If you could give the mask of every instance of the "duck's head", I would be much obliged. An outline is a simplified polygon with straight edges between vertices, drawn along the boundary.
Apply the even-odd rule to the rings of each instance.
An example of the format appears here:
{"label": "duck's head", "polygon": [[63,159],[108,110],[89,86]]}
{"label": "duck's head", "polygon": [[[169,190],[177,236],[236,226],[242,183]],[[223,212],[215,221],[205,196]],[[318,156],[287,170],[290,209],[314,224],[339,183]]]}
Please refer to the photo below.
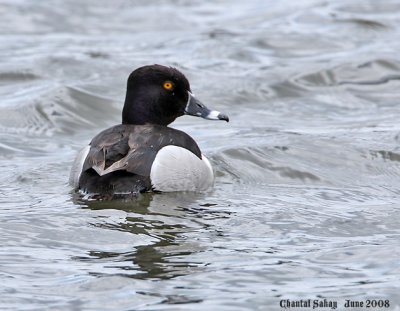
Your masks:
{"label": "duck's head", "polygon": [[229,121],[228,116],[217,111],[210,110],[195,97],[191,92],[190,85],[187,79],[181,72],[174,68],[157,65],[150,65],[141,67],[133,71],[128,78],[126,98],[122,114],[122,124],[142,124],[149,123],[163,125],[167,125],[173,122],[176,118],[186,114],[212,120],[222,120]]}

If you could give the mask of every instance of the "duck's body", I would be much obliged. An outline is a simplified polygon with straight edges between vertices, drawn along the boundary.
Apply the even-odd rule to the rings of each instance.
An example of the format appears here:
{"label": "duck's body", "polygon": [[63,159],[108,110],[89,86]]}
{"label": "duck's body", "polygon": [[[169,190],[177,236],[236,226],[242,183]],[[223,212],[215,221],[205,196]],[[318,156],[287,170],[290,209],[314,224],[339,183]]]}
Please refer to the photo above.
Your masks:
{"label": "duck's body", "polygon": [[73,167],[71,177],[71,184],[87,193],[118,194],[134,192],[142,192],[151,190],[162,191],[196,191],[205,190],[211,186],[213,181],[213,172],[208,160],[201,153],[196,143],[190,136],[183,132],[169,127],[149,124],[143,125],[128,125],[122,124],[110,128],[98,134],[92,141],[89,146],[85,147],[78,155]]}
{"label": "duck's body", "polygon": [[90,194],[110,197],[133,194],[152,190],[159,191],[204,191],[213,184],[214,177],[212,168],[208,160],[201,152],[195,141],[186,133],[166,126],[184,113],[211,119],[229,120],[226,116],[215,111],[210,111],[196,99],[190,92],[190,87],[186,78],[178,70],[158,65],[140,67],[132,73],[128,80],[127,94],[123,114],[123,124],[114,126],[99,133],[78,155],[71,170],[70,183],[75,189]]}

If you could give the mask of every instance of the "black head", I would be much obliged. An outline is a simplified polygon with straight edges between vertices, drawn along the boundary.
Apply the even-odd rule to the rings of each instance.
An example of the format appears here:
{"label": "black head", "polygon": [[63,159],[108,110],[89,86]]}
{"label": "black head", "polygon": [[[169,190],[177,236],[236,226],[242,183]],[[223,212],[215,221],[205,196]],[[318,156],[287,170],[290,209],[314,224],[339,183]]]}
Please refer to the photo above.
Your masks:
{"label": "black head", "polygon": [[215,111],[210,111],[191,94],[190,85],[186,77],[176,69],[159,65],[151,65],[141,67],[133,71],[128,78],[126,98],[122,114],[122,124],[142,124],[149,123],[163,125],[167,125],[173,122],[176,118],[185,114],[189,114],[211,119],[220,119],[228,121],[228,117]]}

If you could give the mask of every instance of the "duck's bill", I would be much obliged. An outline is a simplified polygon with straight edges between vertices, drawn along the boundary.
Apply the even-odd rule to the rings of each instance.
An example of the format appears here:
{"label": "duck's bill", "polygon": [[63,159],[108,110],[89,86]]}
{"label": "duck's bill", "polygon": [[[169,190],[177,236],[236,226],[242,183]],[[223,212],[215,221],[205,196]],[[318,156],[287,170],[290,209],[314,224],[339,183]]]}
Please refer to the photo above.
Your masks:
{"label": "duck's bill", "polygon": [[229,122],[229,117],[226,115],[218,111],[208,109],[205,105],[200,102],[194,95],[189,92],[189,97],[188,102],[185,109],[185,114],[204,118],[204,119],[215,120],[223,120]]}

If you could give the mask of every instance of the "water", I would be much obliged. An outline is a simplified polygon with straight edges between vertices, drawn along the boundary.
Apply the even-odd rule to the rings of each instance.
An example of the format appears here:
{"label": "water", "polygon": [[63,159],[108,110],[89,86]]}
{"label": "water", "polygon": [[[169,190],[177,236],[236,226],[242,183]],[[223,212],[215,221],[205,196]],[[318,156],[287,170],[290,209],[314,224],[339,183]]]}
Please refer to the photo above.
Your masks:
{"label": "water", "polygon": [[[343,310],[346,299],[364,302],[368,299],[389,300],[391,310],[400,310],[399,217],[400,133],[400,84],[399,37],[400,5],[398,1],[350,0],[255,1],[214,1],[152,1],[149,5],[139,1],[56,1],[0,0],[0,7],[0,185],[0,310],[281,310],[280,300],[325,299],[338,302],[338,310]],[[204,194],[146,194],[136,202],[82,202],[72,194],[67,182],[71,163],[77,151],[101,129],[119,123],[127,75],[136,67],[154,63],[176,66],[188,76],[194,93],[207,105],[228,114],[232,122],[213,122],[185,116],[173,124],[194,137],[215,168],[217,175],[214,189]]]}

